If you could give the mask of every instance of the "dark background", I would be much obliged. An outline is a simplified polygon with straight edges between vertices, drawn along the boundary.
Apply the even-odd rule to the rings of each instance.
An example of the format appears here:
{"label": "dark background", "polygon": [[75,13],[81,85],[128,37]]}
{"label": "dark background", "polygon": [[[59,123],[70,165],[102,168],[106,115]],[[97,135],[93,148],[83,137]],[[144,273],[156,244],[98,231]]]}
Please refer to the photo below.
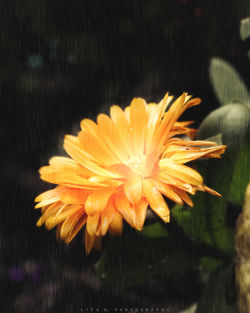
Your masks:
{"label": "dark background", "polygon": [[[63,154],[62,146],[64,134],[76,134],[79,129],[79,122],[85,117],[95,119],[99,112],[108,112],[109,105],[118,104],[124,107],[136,96],[144,97],[148,102],[159,102],[167,91],[176,96],[186,91],[204,100],[199,107],[184,114],[183,119],[197,120],[196,127],[206,115],[219,105],[212,88],[209,77],[209,63],[212,56],[221,57],[235,66],[247,83],[249,82],[249,65],[246,52],[249,45],[240,41],[239,32],[240,19],[248,15],[248,1],[225,0],[216,1],[182,0],[92,1],[40,0],[6,1],[0,0],[0,70],[1,180],[0,268],[2,312],[80,312],[83,307],[123,304],[130,305],[147,293],[147,286],[127,294],[116,291],[108,292],[100,288],[98,280],[92,266],[98,260],[99,254],[95,252],[89,257],[85,256],[82,233],[69,247],[55,240],[55,231],[47,232],[34,226],[40,212],[33,210],[35,196],[51,186],[39,180],[38,168],[46,164],[51,156]],[[177,312],[181,304],[195,301],[200,294],[196,285],[186,297],[180,287],[174,288],[181,282],[175,281],[168,293],[169,297],[151,295],[155,302],[172,308],[169,312]],[[162,291],[166,286],[158,287]]]}

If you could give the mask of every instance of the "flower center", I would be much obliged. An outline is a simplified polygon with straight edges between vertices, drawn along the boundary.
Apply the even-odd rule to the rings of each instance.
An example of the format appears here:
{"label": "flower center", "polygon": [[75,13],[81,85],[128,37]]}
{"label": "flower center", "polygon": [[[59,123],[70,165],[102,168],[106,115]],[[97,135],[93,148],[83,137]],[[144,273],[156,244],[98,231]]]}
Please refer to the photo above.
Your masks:
{"label": "flower center", "polygon": [[145,177],[146,176],[145,163],[145,157],[144,155],[140,157],[139,156],[135,156],[131,157],[127,163],[127,165],[131,168],[134,173],[141,177]]}

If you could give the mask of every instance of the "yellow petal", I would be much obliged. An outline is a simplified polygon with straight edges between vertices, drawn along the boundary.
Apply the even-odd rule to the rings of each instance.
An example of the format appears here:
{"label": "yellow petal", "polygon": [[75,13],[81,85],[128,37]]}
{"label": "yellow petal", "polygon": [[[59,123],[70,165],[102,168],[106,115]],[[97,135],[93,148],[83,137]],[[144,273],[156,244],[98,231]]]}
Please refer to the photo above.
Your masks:
{"label": "yellow petal", "polygon": [[[155,137],[155,141],[160,145],[164,144],[164,143],[168,137],[169,139],[169,133],[172,128],[181,114],[188,108],[192,106],[197,105],[202,101],[198,98],[194,98],[188,101],[186,100],[190,97],[185,93],[183,93],[171,106],[169,110],[166,113],[158,129]],[[192,129],[186,129],[189,133]],[[175,134],[171,134],[172,137]]]}
{"label": "yellow petal", "polygon": [[88,196],[90,195],[91,191],[89,190],[79,189],[71,188],[64,189],[66,190],[59,195],[61,201],[66,204],[84,204]]}
{"label": "yellow petal", "polygon": [[172,129],[176,130],[176,129],[185,127],[190,125],[194,123],[195,121],[179,121],[175,122],[172,128]]}
{"label": "yellow petal", "polygon": [[50,204],[60,201],[60,196],[58,195],[53,198],[50,198],[46,200],[44,200],[38,203],[35,207],[35,209],[41,208]]}
{"label": "yellow petal", "polygon": [[[82,207],[78,205],[72,205],[70,206],[63,206],[57,213],[57,214],[49,216],[45,221],[45,225],[47,230],[49,230],[51,229],[66,219],[67,217],[72,215]],[[65,210],[62,209],[66,208],[65,209]]]}
{"label": "yellow petal", "polygon": [[94,235],[92,236],[88,234],[87,230],[85,230],[84,235],[84,241],[86,254],[89,255],[94,245],[96,236]]}
{"label": "yellow petal", "polygon": [[96,133],[98,130],[97,124],[93,121],[89,119],[83,119],[80,124],[80,125],[82,129],[83,130],[87,130],[89,133],[96,134]]}
{"label": "yellow petal", "polygon": [[130,127],[132,134],[132,140],[131,144],[133,145],[133,150],[135,155],[142,155],[144,152],[144,139],[146,123],[146,114],[145,105],[146,105],[145,101],[141,98],[134,98],[131,103],[130,108]]}
{"label": "yellow petal", "polygon": [[191,100],[187,101],[185,101],[186,106],[185,106],[184,110],[193,106],[199,105],[201,103],[201,99],[199,98],[192,98]]}
{"label": "yellow petal", "polygon": [[115,124],[107,115],[103,114],[99,114],[97,119],[99,135],[101,136],[103,140],[107,145],[108,147],[118,159],[122,162],[127,161],[128,159],[128,154],[119,134],[119,132]]}
{"label": "yellow petal", "polygon": [[122,215],[118,212],[116,211],[112,221],[111,221],[109,229],[110,234],[116,236],[116,235],[120,235],[122,233],[123,223]]}
{"label": "yellow petal", "polygon": [[87,152],[83,150],[78,137],[66,135],[65,138],[64,143],[64,147],[66,151],[70,156],[84,167],[85,167],[91,171],[99,175],[109,177],[115,177],[115,175],[104,169],[91,159],[91,155],[87,153]]}
{"label": "yellow petal", "polygon": [[105,235],[110,225],[110,224],[114,218],[116,214],[114,206],[112,202],[113,201],[109,201],[109,202],[104,210],[101,214],[101,235]]}
{"label": "yellow petal", "polygon": [[168,198],[175,202],[179,204],[183,204],[183,202],[181,198],[179,196],[174,190],[174,188],[173,188],[169,185],[164,184],[159,181],[155,181],[155,184],[158,190]]}
{"label": "yellow petal", "polygon": [[99,225],[100,213],[98,213],[92,216],[88,216],[86,225],[86,229],[88,233],[90,236],[94,236],[96,233],[97,229]]}
{"label": "yellow petal", "polygon": [[91,188],[99,186],[103,186],[105,184],[97,183],[93,183],[86,179],[78,175],[79,168],[76,162],[72,160],[74,162],[68,162],[68,158],[53,157],[50,161],[50,165],[42,167],[39,171],[42,179],[51,183],[58,184],[71,187],[84,188]]}
{"label": "yellow petal", "polygon": [[135,226],[136,216],[135,212],[131,206],[125,195],[120,195],[116,197],[115,202],[115,206],[118,212],[120,212],[124,219],[133,227]]}
{"label": "yellow petal", "polygon": [[101,189],[103,190],[98,190],[89,195],[86,201],[85,206],[86,213],[89,215],[93,215],[96,213],[103,211],[108,202],[109,199],[113,191],[113,189]]}
{"label": "yellow petal", "polygon": [[56,239],[59,240],[60,238],[60,233],[63,222],[62,222],[58,224],[56,230]]}
{"label": "yellow petal", "polygon": [[65,240],[65,241],[68,245],[74,238],[83,227],[86,223],[87,219],[87,216],[85,215],[81,216],[80,218],[75,225],[71,232],[71,233]]}
{"label": "yellow petal", "polygon": [[78,133],[78,137],[81,144],[81,148],[85,151],[90,155],[91,155],[91,159],[95,161],[98,164],[103,166],[107,166],[113,163],[117,163],[119,160],[112,152],[107,146],[106,143],[101,140],[99,134],[92,134],[86,131],[83,130]]}
{"label": "yellow petal", "polygon": [[116,126],[122,142],[120,143],[125,147],[127,152],[130,157],[133,155],[133,150],[131,144],[131,133],[128,121],[124,113],[120,107],[115,105],[110,108],[110,114],[111,118],[115,124]]}
{"label": "yellow petal", "polygon": [[146,176],[153,176],[154,171],[158,169],[158,160],[162,152],[163,148],[161,147],[157,147],[151,151],[146,157],[145,164]]}
{"label": "yellow petal", "polygon": [[55,212],[59,212],[58,211],[63,205],[60,201],[56,203],[54,203],[48,207],[46,209],[42,216],[38,220],[36,225],[39,227],[41,227],[44,223],[46,220],[46,219],[55,214],[57,213]]}
{"label": "yellow petal", "polygon": [[65,240],[69,237],[70,237],[72,231],[77,223],[84,215],[84,210],[82,207],[81,209],[73,214],[67,217],[64,221],[61,227],[60,232],[60,237],[64,240]]}
{"label": "yellow petal", "polygon": [[181,146],[173,146],[165,151],[164,156],[169,158],[175,162],[179,164],[183,164],[194,160],[203,157],[208,157],[219,158],[221,154],[225,152],[225,146],[219,146],[208,148],[189,148],[188,150],[184,150]]}
{"label": "yellow petal", "polygon": [[176,145],[191,146],[213,146],[217,145],[217,143],[210,141],[201,141],[197,140],[193,141],[187,140],[183,140],[179,138],[174,138],[175,140],[174,144]]}
{"label": "yellow petal", "polygon": [[172,96],[168,96],[168,92],[158,105],[152,104],[147,105],[147,126],[146,133],[145,148],[145,152],[148,153],[157,146],[157,143],[154,139],[155,132],[159,125],[161,121],[164,114],[164,112],[169,104],[173,98]]}
{"label": "yellow petal", "polygon": [[164,222],[169,222],[170,218],[170,214],[169,209],[163,197],[159,191],[157,189],[152,179],[148,179],[143,181],[143,191],[144,195],[153,211],[162,218]]}
{"label": "yellow petal", "polygon": [[59,191],[58,192],[58,187],[55,188],[47,191],[46,191],[37,196],[34,201],[36,202],[40,202],[45,200],[52,199],[58,197]]}
{"label": "yellow petal", "polygon": [[191,207],[193,207],[193,203],[192,201],[185,191],[181,190],[177,188],[175,190],[186,204],[187,204]]}
{"label": "yellow petal", "polygon": [[193,186],[190,184],[175,177],[175,178],[168,175],[167,172],[168,171],[160,171],[156,177],[156,180],[168,185],[173,186],[179,187],[178,188],[188,192],[192,194],[195,194],[195,190]]}
{"label": "yellow petal", "polygon": [[136,220],[135,227],[137,230],[141,230],[143,227],[144,223],[147,213],[147,208],[148,204],[147,201],[143,200],[141,200],[141,201],[134,205],[134,208],[136,216]]}
{"label": "yellow petal", "polygon": [[120,163],[121,164],[114,164],[108,167],[108,169],[111,173],[112,172],[121,178],[129,179],[134,177],[134,174],[130,167],[124,164]]}
{"label": "yellow petal", "polygon": [[176,121],[182,112],[182,110],[184,103],[185,97],[185,93],[183,93],[180,97],[176,99],[164,116],[163,120],[161,121],[160,125],[157,129],[155,134],[154,139],[158,145],[162,145],[165,141],[167,137],[169,132]]}
{"label": "yellow petal", "polygon": [[124,114],[128,122],[130,123],[130,111],[131,107],[130,106],[126,106],[128,107],[125,107],[124,112]]}
{"label": "yellow petal", "polygon": [[204,191],[208,192],[213,195],[221,197],[221,194],[220,194],[214,190],[210,188],[207,186],[203,185],[203,187]]}
{"label": "yellow petal", "polygon": [[167,92],[164,97],[157,106],[157,125],[160,122],[163,116],[163,115],[172,99],[173,99],[173,96],[169,96],[169,93]]}
{"label": "yellow petal", "polygon": [[187,166],[177,164],[171,160],[166,158],[159,161],[161,171],[166,171],[166,173],[170,176],[175,177],[188,183],[196,185],[201,185],[203,181],[202,177],[201,176],[198,172]]}
{"label": "yellow petal", "polygon": [[124,186],[124,191],[130,203],[134,204],[139,202],[141,200],[142,194],[142,185],[141,178],[139,177],[132,179],[125,183]]}

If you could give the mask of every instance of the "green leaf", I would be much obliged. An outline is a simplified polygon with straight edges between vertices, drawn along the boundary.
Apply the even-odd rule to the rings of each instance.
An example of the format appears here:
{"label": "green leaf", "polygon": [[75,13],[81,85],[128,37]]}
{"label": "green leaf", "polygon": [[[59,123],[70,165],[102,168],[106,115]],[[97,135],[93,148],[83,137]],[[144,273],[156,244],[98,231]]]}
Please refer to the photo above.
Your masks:
{"label": "green leaf", "polygon": [[204,179],[205,184],[215,189],[224,196],[220,198],[203,192],[197,192],[193,198],[194,206],[188,210],[179,206],[175,206],[172,211],[172,215],[182,228],[186,235],[195,240],[201,242],[208,244],[212,244],[224,251],[229,252],[233,252],[233,233],[226,225],[227,199],[227,195],[229,188],[228,181],[231,181],[232,172],[231,171],[232,159],[230,153],[230,157],[225,156],[220,160],[212,160],[200,162],[197,167]]}
{"label": "green leaf", "polygon": [[208,282],[206,286],[202,297],[198,304],[197,309],[194,313],[237,313],[236,300],[234,285],[233,280],[234,274],[232,265],[225,268],[221,268],[212,273]]}
{"label": "green leaf", "polygon": [[208,230],[210,234],[210,237],[214,245],[215,245],[221,250],[229,252],[233,252],[234,246],[234,235],[232,230],[227,227],[226,222],[227,206],[227,202],[230,184],[227,182],[230,182],[232,178],[232,169],[234,166],[234,153],[229,153],[224,155],[222,160],[208,160],[208,168],[209,168],[205,182],[206,184],[214,189],[222,195],[222,197],[217,197],[210,195],[206,199],[205,204],[207,215]]}
{"label": "green leaf", "polygon": [[247,132],[248,127],[250,124],[250,110],[248,106],[244,104],[238,103],[231,103],[217,109],[213,111],[204,119],[199,128],[197,134],[196,138],[199,139],[205,140],[205,138],[212,137],[221,133],[222,135],[222,142],[227,145],[230,150],[233,149],[239,151],[239,147],[243,144],[245,136]]}
{"label": "green leaf", "polygon": [[245,195],[245,191],[248,184],[250,180],[250,129],[249,129],[243,145],[237,157],[235,166],[233,171],[233,175],[230,188],[230,192],[229,197],[230,201],[231,201],[236,204],[243,205]]}
{"label": "green leaf", "polygon": [[[179,206],[175,206],[172,211],[172,215],[186,234],[191,238],[201,242],[214,245],[225,252],[232,253],[234,241],[233,230],[228,227],[226,222],[227,208],[230,190],[230,182],[232,181],[233,173],[238,155],[245,139],[250,122],[250,110],[246,105],[238,103],[239,104],[228,104],[210,113],[201,124],[197,134],[197,139],[202,139],[215,136],[221,134],[222,143],[227,145],[227,149],[221,160],[215,160],[201,161],[197,162],[197,169],[204,178],[204,183],[219,192],[223,197],[216,197],[206,193],[199,192],[193,197],[194,207],[187,210]],[[243,158],[247,164],[249,157],[246,161],[246,153],[239,157],[239,167],[243,165]],[[248,182],[245,177],[242,181],[243,186]],[[247,172],[243,174],[246,175],[250,174],[245,166]]]}
{"label": "green leaf", "polygon": [[249,102],[249,95],[248,90],[239,74],[230,64],[223,60],[219,58],[212,58],[210,64],[210,74],[211,80],[213,87],[218,99],[222,105],[232,102],[236,101],[243,102]]}
{"label": "green leaf", "polygon": [[213,136],[205,139],[207,141],[212,141],[216,143],[217,145],[221,145],[223,144],[222,139],[222,133],[220,133],[218,134]]}
{"label": "green leaf", "polygon": [[171,211],[171,215],[177,222],[181,227],[185,234],[190,238],[198,242],[202,242],[207,244],[211,244],[212,242],[208,231],[207,220],[206,208],[204,204],[206,195],[201,193],[197,193],[193,198],[194,205],[193,208],[189,208],[178,205],[174,206],[174,207]]}
{"label": "green leaf", "polygon": [[[211,186],[215,188],[213,181],[220,187],[221,176],[226,181],[231,183],[228,199],[234,203],[241,205],[243,202],[245,189],[250,178],[250,108],[242,104],[234,104],[226,105],[212,112],[205,118],[200,127],[197,134],[197,138],[200,139],[208,137],[220,132],[222,135],[222,142],[227,145],[227,148],[225,154],[222,158],[227,164],[225,168],[222,167],[221,174],[217,174],[218,178],[211,178]],[[225,190],[221,190],[222,195],[225,197]],[[216,169],[216,161],[209,161],[213,163]],[[230,178],[230,173],[232,173],[232,178]]]}
{"label": "green leaf", "polygon": [[147,237],[158,238],[165,237],[169,237],[169,235],[166,229],[165,229],[161,223],[157,222],[156,222],[152,224],[147,226],[144,226],[142,230],[138,232],[140,234]]}
{"label": "green leaf", "polygon": [[247,18],[246,18],[242,20],[241,19],[240,30],[240,36],[242,40],[243,40],[247,39],[250,35],[250,17],[249,17]]}
{"label": "green leaf", "polygon": [[245,120],[249,109],[245,106],[240,104],[229,104],[212,112],[202,123],[198,131],[197,138],[202,139],[214,135],[218,132],[222,134],[222,138],[223,144],[227,144],[227,149],[221,160],[214,159],[207,161],[206,169],[200,161],[200,167],[204,167],[202,172],[205,184],[214,189],[222,195],[222,197],[217,197],[209,195],[204,195],[204,201],[197,204],[202,208],[202,210],[207,222],[207,229],[211,242],[218,248],[224,251],[232,253],[233,251],[234,240],[233,231],[227,227],[226,219],[228,198],[229,197],[230,183],[232,179],[232,174],[238,152],[238,148],[245,136],[248,120]]}

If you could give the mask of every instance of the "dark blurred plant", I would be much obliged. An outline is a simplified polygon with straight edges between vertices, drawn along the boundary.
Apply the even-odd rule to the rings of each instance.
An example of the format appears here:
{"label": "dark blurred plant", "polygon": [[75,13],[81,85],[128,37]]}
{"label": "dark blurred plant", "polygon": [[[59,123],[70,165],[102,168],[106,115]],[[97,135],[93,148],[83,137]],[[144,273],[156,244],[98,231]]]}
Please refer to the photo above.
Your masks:
{"label": "dark blurred plant", "polygon": [[[199,193],[193,197],[194,207],[190,209],[176,204],[172,209],[171,214],[173,219],[169,226],[153,221],[139,233],[126,233],[122,239],[113,239],[108,241],[105,246],[103,255],[97,265],[103,284],[108,287],[124,288],[138,285],[154,278],[158,279],[176,277],[190,271],[194,273],[206,271],[211,274],[204,290],[203,296],[197,306],[192,308],[193,312],[201,313],[212,312],[225,313],[236,312],[236,299],[234,287],[234,273],[232,264],[234,252],[234,237],[235,223],[243,203],[245,190],[250,178],[250,95],[247,87],[238,73],[229,63],[219,58],[212,58],[210,64],[210,77],[216,95],[222,106],[211,112],[203,121],[198,130],[197,139],[209,139],[228,146],[227,152],[220,161],[216,160],[206,160],[198,161],[195,165],[202,174],[207,184],[222,194],[223,198],[215,198],[203,193]],[[241,32],[242,40],[250,36],[250,19],[242,21]]]}

